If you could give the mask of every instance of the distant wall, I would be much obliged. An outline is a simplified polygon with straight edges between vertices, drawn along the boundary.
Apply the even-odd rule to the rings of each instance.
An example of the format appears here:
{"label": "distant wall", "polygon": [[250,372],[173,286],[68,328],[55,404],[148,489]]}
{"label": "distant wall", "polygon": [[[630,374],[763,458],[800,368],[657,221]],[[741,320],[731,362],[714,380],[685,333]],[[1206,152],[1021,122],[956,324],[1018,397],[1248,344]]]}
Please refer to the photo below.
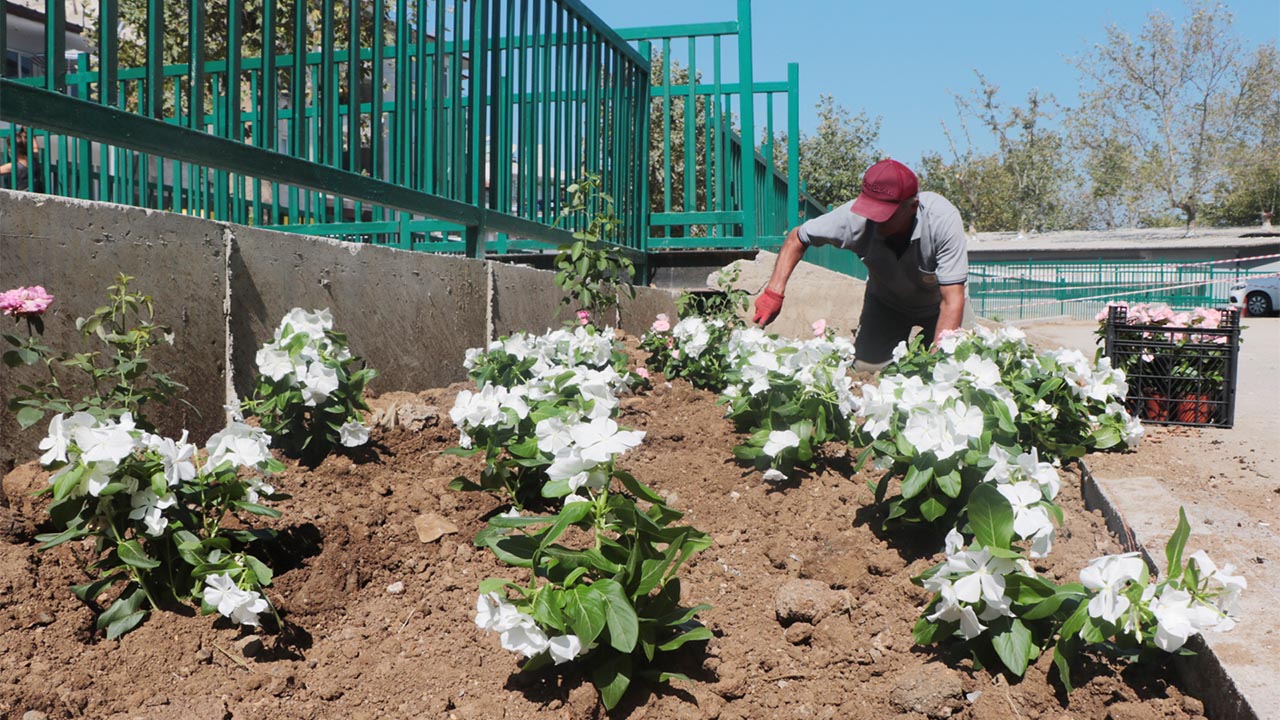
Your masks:
{"label": "distant wall", "polygon": [[[57,298],[45,317],[45,339],[52,348],[79,350],[80,339],[73,322],[102,304],[108,287],[119,271],[135,277],[130,287],[154,297],[158,322],[173,327],[175,344],[156,353],[153,366],[188,386],[181,402],[149,414],[166,433],[179,433],[184,427],[200,443],[224,424],[223,404],[252,386],[256,348],[271,337],[281,317],[292,307],[331,308],[337,329],[347,334],[353,350],[381,373],[371,386],[378,391],[426,389],[465,379],[461,361],[465,350],[517,330],[541,332],[568,318],[555,316],[561,294],[549,272],[491,262],[411,252],[277,232],[130,207],[0,190],[0,291],[23,285],[43,285]],[[0,472],[35,456],[47,422],[21,433],[12,414],[0,407]],[[616,325],[634,333],[645,330],[659,311],[675,315],[672,292],[638,287],[636,299],[624,303]],[[0,366],[0,400],[6,401],[35,371]],[[9,331],[11,318],[0,319]]]}

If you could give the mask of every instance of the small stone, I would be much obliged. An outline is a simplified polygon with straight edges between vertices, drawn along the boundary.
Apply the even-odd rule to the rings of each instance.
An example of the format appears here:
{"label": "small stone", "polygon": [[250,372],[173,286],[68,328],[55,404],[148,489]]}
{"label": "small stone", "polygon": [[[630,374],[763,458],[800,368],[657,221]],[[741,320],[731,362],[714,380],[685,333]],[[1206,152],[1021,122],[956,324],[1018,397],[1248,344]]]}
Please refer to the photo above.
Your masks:
{"label": "small stone", "polygon": [[414,524],[420,542],[425,543],[435,542],[446,534],[453,534],[458,532],[458,527],[448,520],[434,513],[416,516]]}
{"label": "small stone", "polygon": [[895,685],[889,694],[889,701],[894,708],[904,713],[922,713],[931,718],[942,718],[950,716],[963,695],[963,683],[960,673],[939,663],[932,662],[900,674],[895,679]]}
{"label": "small stone", "polygon": [[35,623],[38,626],[46,626],[51,625],[54,621],[54,616],[48,612],[42,610],[37,615]]}
{"label": "small stone", "polygon": [[797,645],[809,643],[813,633],[813,626],[806,622],[797,622],[788,627],[784,632],[784,639],[792,645]]}
{"label": "small stone", "polygon": [[212,658],[212,653],[208,650],[202,648],[195,653],[195,661],[200,664],[207,664],[211,662]]}
{"label": "small stone", "polygon": [[1203,702],[1196,698],[1189,696],[1182,697],[1182,706],[1184,711],[1190,715],[1196,716],[1200,715],[1204,715],[1204,706]]}
{"label": "small stone", "polygon": [[43,712],[35,710],[25,712],[22,716],[22,720],[48,720],[47,714]]}
{"label": "small stone", "polygon": [[397,581],[387,586],[386,591],[390,594],[395,595],[399,595],[403,593],[405,589],[404,583],[401,581]]}
{"label": "small stone", "polygon": [[833,590],[825,583],[815,580],[792,580],[782,584],[775,597],[775,609],[778,620],[785,625],[800,622],[815,624],[848,602],[846,594]]}
{"label": "small stone", "polygon": [[252,658],[257,656],[263,651],[264,647],[263,643],[260,637],[256,635],[249,635],[241,640],[240,649],[243,656],[247,658]]}

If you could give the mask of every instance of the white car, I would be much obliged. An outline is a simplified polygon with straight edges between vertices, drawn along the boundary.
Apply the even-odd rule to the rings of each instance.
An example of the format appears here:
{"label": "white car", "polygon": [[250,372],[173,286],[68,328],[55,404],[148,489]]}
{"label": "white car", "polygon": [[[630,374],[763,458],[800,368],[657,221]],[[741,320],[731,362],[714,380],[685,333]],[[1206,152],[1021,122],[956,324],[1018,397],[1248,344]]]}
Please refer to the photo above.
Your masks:
{"label": "white car", "polygon": [[1248,316],[1257,316],[1268,315],[1280,310],[1280,274],[1264,277],[1254,278],[1232,285],[1230,292],[1230,304],[1242,307],[1247,311]]}

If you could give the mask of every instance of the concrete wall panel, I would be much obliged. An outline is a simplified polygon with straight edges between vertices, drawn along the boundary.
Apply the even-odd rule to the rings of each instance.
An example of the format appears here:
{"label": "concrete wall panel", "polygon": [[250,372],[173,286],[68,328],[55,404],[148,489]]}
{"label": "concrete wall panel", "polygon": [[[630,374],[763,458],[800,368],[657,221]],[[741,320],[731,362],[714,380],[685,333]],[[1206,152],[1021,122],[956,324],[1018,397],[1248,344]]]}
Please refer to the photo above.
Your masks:
{"label": "concrete wall panel", "polygon": [[[73,352],[107,350],[107,346],[95,340],[84,345],[74,326],[75,318],[87,315],[106,302],[107,288],[121,271],[136,278],[129,287],[154,297],[157,322],[171,327],[175,337],[173,347],[161,346],[152,356],[152,367],[189,387],[182,397],[189,405],[175,401],[167,408],[146,408],[146,415],[167,434],[189,429],[194,439],[201,442],[223,425],[225,268],[223,227],[219,224],[191,217],[127,207],[0,190],[0,291],[19,286],[43,285],[56,299],[45,317],[45,343],[54,349]],[[0,471],[15,460],[20,462],[37,456],[36,445],[45,433],[47,421],[21,433],[12,414],[0,410]],[[0,365],[0,400],[6,401],[16,392],[16,384],[33,379],[33,368],[11,369]],[[11,318],[0,318],[5,330],[25,330],[25,325],[13,326]],[[82,383],[69,388],[71,396],[80,397],[88,387]],[[76,377],[63,371],[62,379]]]}
{"label": "concrete wall panel", "polygon": [[414,391],[445,385],[465,378],[462,362],[466,349],[485,344],[487,282],[484,263],[455,257],[437,256],[237,226],[232,226],[234,240],[231,261],[231,328],[235,390],[242,396],[251,390],[256,371],[254,356],[259,346],[270,340],[283,315],[295,306],[310,309],[331,308],[336,330],[347,334],[352,350],[380,373],[371,387],[381,391],[398,390]]}
{"label": "concrete wall panel", "polygon": [[522,266],[491,262],[487,264],[492,272],[493,284],[492,309],[492,337],[497,338],[516,332],[527,332],[540,333],[574,319],[574,311],[567,307],[561,308],[559,304],[564,294],[554,283],[554,272]]}

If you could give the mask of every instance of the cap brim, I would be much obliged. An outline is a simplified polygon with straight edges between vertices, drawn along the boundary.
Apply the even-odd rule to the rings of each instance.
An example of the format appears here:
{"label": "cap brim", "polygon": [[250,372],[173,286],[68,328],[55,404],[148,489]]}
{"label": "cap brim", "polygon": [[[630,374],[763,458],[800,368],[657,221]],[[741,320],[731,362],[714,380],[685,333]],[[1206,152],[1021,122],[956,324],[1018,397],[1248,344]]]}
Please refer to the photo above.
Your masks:
{"label": "cap brim", "polygon": [[872,198],[862,192],[855,200],[851,208],[852,212],[856,213],[874,222],[880,223],[888,220],[898,209],[899,203],[880,200]]}

